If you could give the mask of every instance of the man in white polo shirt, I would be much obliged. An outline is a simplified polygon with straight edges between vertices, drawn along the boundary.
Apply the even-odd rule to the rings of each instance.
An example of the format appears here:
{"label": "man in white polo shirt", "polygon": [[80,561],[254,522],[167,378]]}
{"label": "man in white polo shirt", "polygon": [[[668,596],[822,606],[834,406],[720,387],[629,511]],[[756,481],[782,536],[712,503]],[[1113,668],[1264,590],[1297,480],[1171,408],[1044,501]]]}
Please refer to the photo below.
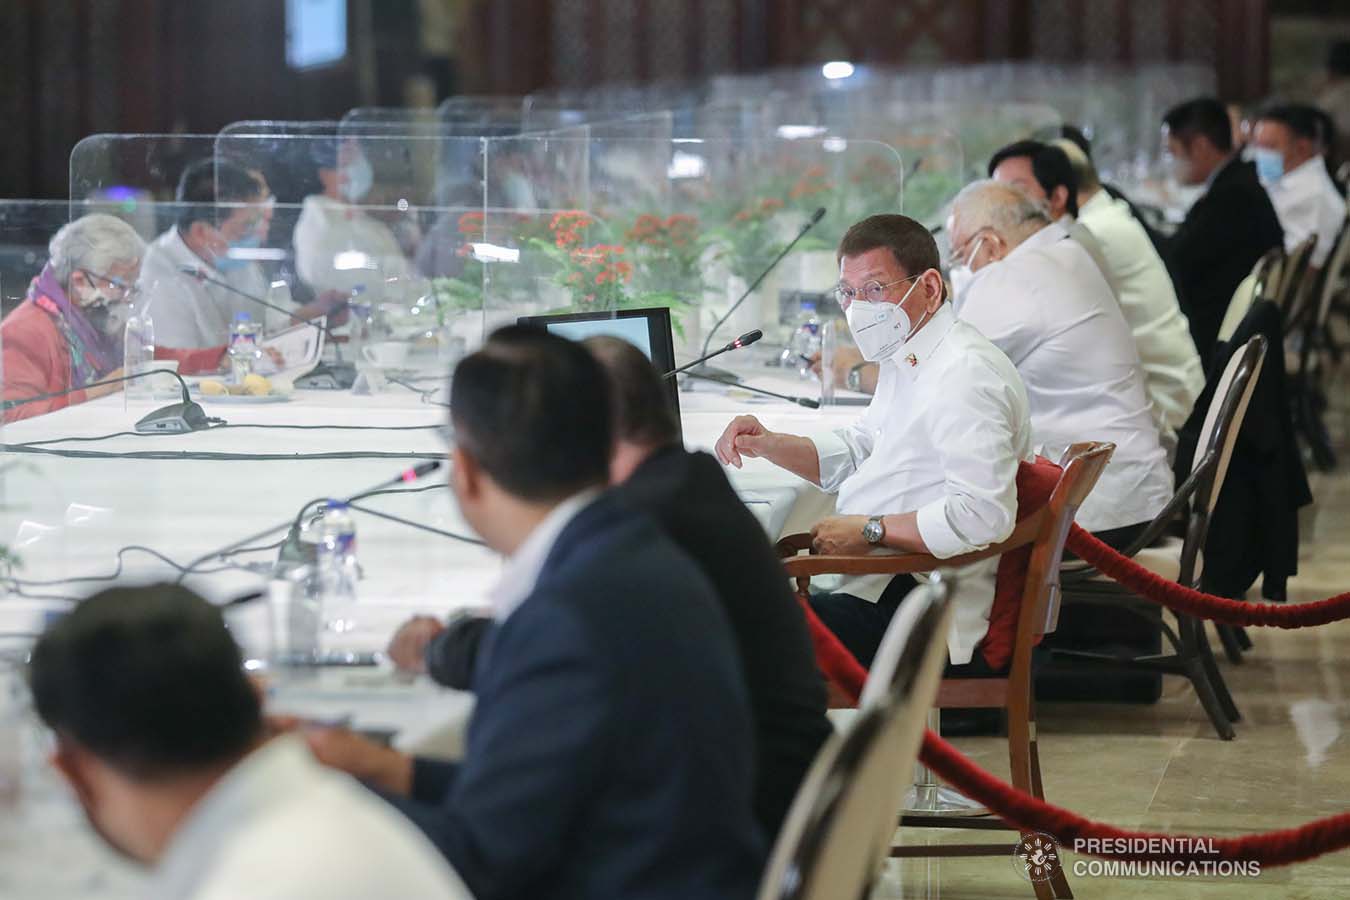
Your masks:
{"label": "man in white polo shirt", "polygon": [[1317,270],[1324,267],[1346,218],[1346,203],[1329,176],[1322,154],[1325,148],[1324,126],[1316,110],[1302,105],[1291,104],[1271,107],[1261,113],[1253,130],[1251,152],[1260,178],[1269,195],[1283,229],[1286,252],[1290,252],[1311,235],[1318,237],[1309,264]]}
{"label": "man in white polo shirt", "polygon": [[[856,224],[845,234],[838,251],[840,274],[837,296],[864,359],[880,364],[878,388],[865,414],[853,426],[809,437],[770,432],[753,416],[739,416],[727,426],[715,449],[722,462],[739,467],[744,457],[761,457],[837,495],[837,515],[820,522],[813,532],[817,550],[829,553],[865,553],[878,546],[947,558],[978,550],[1007,538],[1016,523],[1016,478],[1019,461],[1032,459],[1032,434],[1027,393],[1010,360],[972,327],[958,320],[946,297],[937,248],[926,227],[901,215],[878,215]],[[829,586],[831,592],[812,597],[812,607],[862,664],[870,664],[892,615],[915,582],[911,576],[853,578]],[[997,561],[988,559],[961,572],[948,648],[953,665],[969,664],[988,627]]]}

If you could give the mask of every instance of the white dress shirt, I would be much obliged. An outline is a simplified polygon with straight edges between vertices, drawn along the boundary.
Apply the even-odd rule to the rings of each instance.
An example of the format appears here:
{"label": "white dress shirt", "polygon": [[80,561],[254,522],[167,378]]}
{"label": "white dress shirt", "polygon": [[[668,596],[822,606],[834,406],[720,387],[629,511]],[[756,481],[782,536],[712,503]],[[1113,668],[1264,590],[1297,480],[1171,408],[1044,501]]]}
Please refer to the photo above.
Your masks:
{"label": "white dress shirt", "polygon": [[592,489],[577,494],[556,505],[506,561],[499,580],[490,593],[494,617],[499,622],[505,621],[534,590],[544,565],[558,538],[569,523],[600,494],[600,490]]}
{"label": "white dress shirt", "polygon": [[247,312],[254,322],[266,328],[277,323],[282,317],[276,313],[269,321],[267,308],[218,286],[203,282],[181,271],[182,265],[203,270],[211,276],[253,296],[267,299],[270,285],[255,262],[224,272],[211,267],[186,245],[175,226],[154,240],[145,251],[138,283],[142,296],[141,303],[151,314],[157,346],[175,349],[192,349],[227,345],[236,312]]}
{"label": "white dress shirt", "polygon": [[1285,174],[1275,183],[1265,185],[1284,232],[1286,252],[1290,252],[1312,234],[1317,234],[1317,242],[1311,258],[1311,265],[1319,269],[1324,266],[1347,215],[1346,199],[1341,196],[1327,173],[1322,157],[1315,156]]}
{"label": "white dress shirt", "polygon": [[[1007,538],[1016,523],[1017,499],[1015,480],[1019,461],[1032,459],[1032,433],[1026,389],[1008,358],[970,326],[958,320],[950,304],[944,303],[932,319],[880,367],[877,390],[866,412],[854,426],[812,437],[819,457],[822,489],[838,492],[836,510],[843,515],[884,515],[916,511],[918,530],[933,557],[946,558],[982,549]],[[987,560],[959,572],[954,624],[947,643],[953,664],[966,664],[988,627],[997,560]],[[891,577],[870,576],[837,581],[820,580],[819,586],[876,602]]]}
{"label": "white dress shirt", "polygon": [[294,247],[297,274],[317,293],[336,290],[347,294],[358,287],[377,300],[385,278],[408,278],[412,273],[412,268],[392,230],[386,225],[367,214],[361,207],[320,195],[305,197],[294,233]]}
{"label": "white dress shirt", "polygon": [[442,856],[411,822],[352,778],[319,765],[298,737],[275,738],[249,755],[202,797],[178,828],[154,876],[151,895],[162,900],[362,900],[383,897],[470,900],[470,894]]}
{"label": "white dress shirt", "polygon": [[1124,317],[1104,278],[1086,251],[1057,224],[1050,224],[1014,249],[1008,256],[979,270],[966,290],[961,315],[1008,355],[1022,377],[1029,399],[1036,452],[1057,462],[1069,445],[1082,441],[1111,441],[1117,449],[1099,481],[1080,509],[1075,521],[1087,530],[1096,532],[1147,522],[1162,509],[1172,494],[1172,477],[1146,395],[1140,358]]}
{"label": "white dress shirt", "polygon": [[1078,242],[1089,255],[1107,282],[1113,294],[1118,298],[1121,290],[1121,285],[1117,279],[1114,269],[1098,237],[1078,219],[1066,213],[1056,222],[1067,232],[1069,237]]}
{"label": "white dress shirt", "polygon": [[1205,372],[1189,330],[1187,318],[1180,309],[1172,280],[1142,225],[1136,220],[1127,203],[1099,189],[1080,209],[1079,221],[1097,238],[1115,280],[1120,308],[1132,333],[1144,371],[1146,391],[1156,420],[1165,438],[1175,433],[1189,416],[1205,384]]}

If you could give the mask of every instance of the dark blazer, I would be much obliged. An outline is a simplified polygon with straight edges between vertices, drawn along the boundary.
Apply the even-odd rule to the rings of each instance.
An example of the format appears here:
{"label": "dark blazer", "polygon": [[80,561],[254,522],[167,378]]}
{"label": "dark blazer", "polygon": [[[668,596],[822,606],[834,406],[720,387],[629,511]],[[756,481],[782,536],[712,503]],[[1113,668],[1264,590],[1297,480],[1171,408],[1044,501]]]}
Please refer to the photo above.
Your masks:
{"label": "dark blazer", "polygon": [[[674,446],[653,453],[613,494],[634,509],[650,515],[665,533],[696,562],[714,588],[731,625],[748,686],[756,740],[755,813],[767,836],[776,836],[805,773],[832,728],[825,714],[827,698],[804,619],[780,563],[761,526],[734,491],[719,463],[707,453],[692,453]],[[486,621],[472,620],[441,633],[427,652],[428,669],[436,679],[465,690],[478,636]]]}
{"label": "dark blazer", "polygon": [[1207,591],[1224,597],[1242,597],[1260,575],[1264,575],[1262,593],[1266,599],[1285,600],[1286,579],[1298,573],[1298,509],[1313,501],[1293,425],[1285,368],[1281,313],[1273,302],[1263,300],[1249,311],[1229,341],[1218,345],[1205,387],[1190,418],[1178,432],[1178,446],[1174,466],[1178,486],[1189,474],[1203,422],[1229,356],[1257,334],[1266,336],[1267,351],[1214,512],[1205,545],[1201,587]]}
{"label": "dark blazer", "polygon": [[416,760],[411,801],[395,801],[438,846],[478,900],[525,898],[688,900],[753,897],[765,858],[764,845],[751,811],[753,733],[744,683],[725,617],[699,569],[646,518],[606,495],[581,511],[560,535],[529,598],[484,638],[474,675],[477,703],[468,731],[465,757],[460,765]]}
{"label": "dark blazer", "polygon": [[1193,204],[1180,227],[1167,244],[1170,260],[1179,279],[1179,296],[1203,364],[1209,366],[1220,325],[1235,290],[1266,251],[1283,245],[1283,232],[1272,205],[1252,166],[1235,155],[1217,172],[1209,189]]}

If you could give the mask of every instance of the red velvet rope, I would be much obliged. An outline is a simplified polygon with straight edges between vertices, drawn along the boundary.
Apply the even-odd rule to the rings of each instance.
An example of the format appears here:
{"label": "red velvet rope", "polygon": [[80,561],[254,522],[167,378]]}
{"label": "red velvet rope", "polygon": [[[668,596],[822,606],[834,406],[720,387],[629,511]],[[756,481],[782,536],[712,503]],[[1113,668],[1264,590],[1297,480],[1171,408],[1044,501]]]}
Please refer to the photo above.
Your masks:
{"label": "red velvet rope", "polygon": [[1350,592],[1315,602],[1287,605],[1239,601],[1207,594],[1175,583],[1152,572],[1107,545],[1077,525],[1072,525],[1065,547],[1105,575],[1142,597],[1188,615],[1221,623],[1242,626],[1263,626],[1291,629],[1315,626],[1350,618]]}
{"label": "red velvet rope", "polygon": [[[1005,823],[1024,832],[1042,832],[1054,838],[1063,847],[1090,855],[1120,860],[1195,862],[1209,861],[1258,862],[1264,867],[1289,865],[1350,847],[1350,812],[1317,820],[1299,827],[1232,838],[1224,838],[1130,831],[1090,820],[1022,792],[977,766],[939,736],[928,730],[920,754],[924,763],[959,791],[994,812]],[[1095,847],[1077,842],[1107,841],[1121,843]],[[1170,850],[1162,842],[1175,842]]]}

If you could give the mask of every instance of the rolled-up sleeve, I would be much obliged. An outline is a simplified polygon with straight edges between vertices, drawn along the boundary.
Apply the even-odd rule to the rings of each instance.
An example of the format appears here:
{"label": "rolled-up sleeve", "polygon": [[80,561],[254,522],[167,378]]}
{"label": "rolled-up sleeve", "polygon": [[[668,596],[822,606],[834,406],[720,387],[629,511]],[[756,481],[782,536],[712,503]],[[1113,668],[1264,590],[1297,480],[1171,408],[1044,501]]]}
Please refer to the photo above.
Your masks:
{"label": "rolled-up sleeve", "polygon": [[1017,509],[1016,472],[1022,455],[1017,448],[1019,423],[1027,418],[1015,391],[977,361],[959,370],[958,377],[965,384],[949,384],[944,402],[934,409],[932,438],[942,466],[945,488],[942,496],[917,508],[917,529],[932,555],[942,559],[983,549],[1008,537],[1015,526]]}
{"label": "rolled-up sleeve", "polygon": [[871,453],[875,443],[875,433],[860,423],[809,437],[815,446],[819,461],[821,489],[830,492],[837,491],[842,482],[855,472]]}

